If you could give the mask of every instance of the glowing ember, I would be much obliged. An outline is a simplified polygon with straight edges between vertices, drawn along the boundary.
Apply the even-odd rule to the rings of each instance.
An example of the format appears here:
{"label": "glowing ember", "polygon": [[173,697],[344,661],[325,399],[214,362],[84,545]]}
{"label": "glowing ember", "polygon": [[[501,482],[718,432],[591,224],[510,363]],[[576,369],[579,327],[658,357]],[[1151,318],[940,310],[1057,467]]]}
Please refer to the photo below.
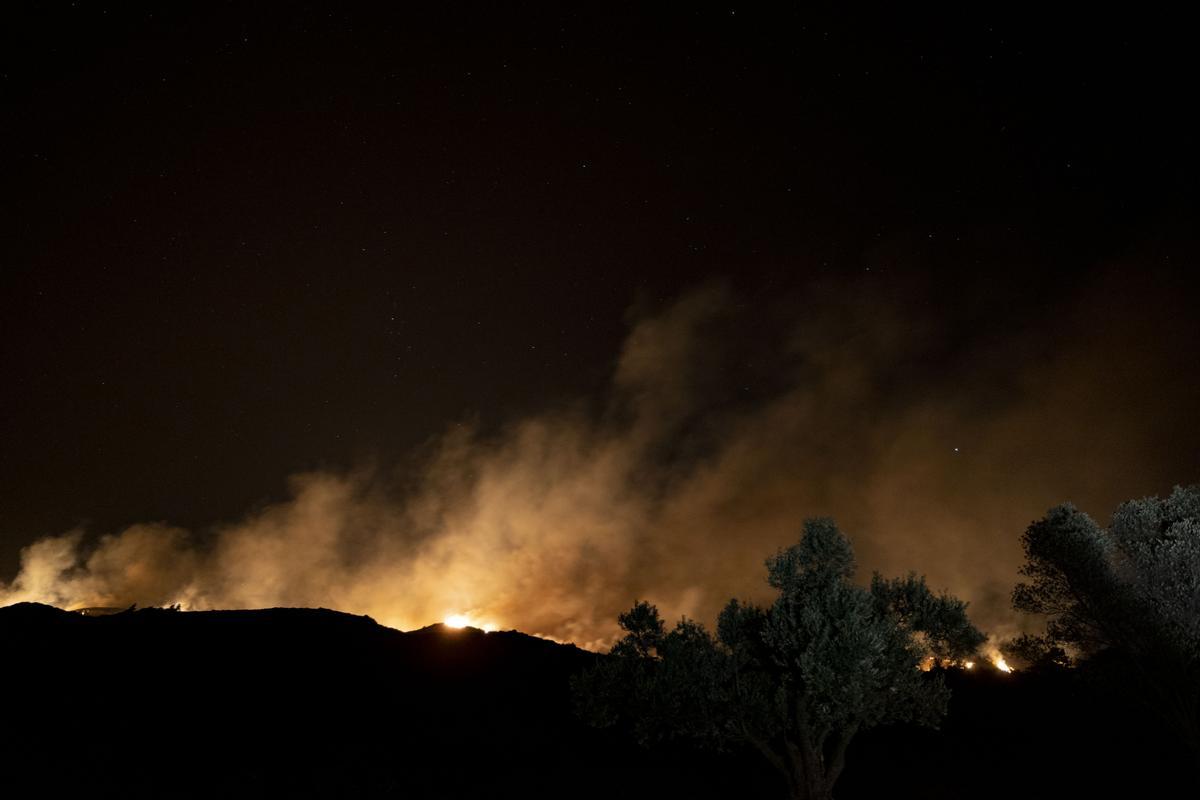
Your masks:
{"label": "glowing ember", "polygon": [[962,665],[968,670],[972,670],[975,666],[975,661],[967,661]]}

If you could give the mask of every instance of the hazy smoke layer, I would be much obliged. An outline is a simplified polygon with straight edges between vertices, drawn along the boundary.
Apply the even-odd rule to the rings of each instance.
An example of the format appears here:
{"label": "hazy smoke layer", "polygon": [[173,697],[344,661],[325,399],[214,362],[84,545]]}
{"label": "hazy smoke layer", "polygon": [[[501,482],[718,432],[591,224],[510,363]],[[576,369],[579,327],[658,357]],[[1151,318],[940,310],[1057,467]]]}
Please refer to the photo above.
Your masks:
{"label": "hazy smoke layer", "polygon": [[1163,375],[1192,369],[1179,342],[1194,338],[1189,315],[1167,287],[1125,286],[1102,280],[1092,291],[1047,303],[1046,316],[964,331],[943,314],[924,314],[929,298],[871,300],[844,286],[828,293],[814,288],[797,319],[794,302],[751,307],[719,285],[704,287],[632,325],[600,412],[580,406],[552,409],[491,434],[455,427],[414,474],[395,475],[379,469],[293,476],[290,500],[267,507],[230,526],[196,535],[163,523],[141,524],[90,543],[79,530],[42,540],[23,550],[20,574],[0,589],[0,605],[30,599],[67,607],[181,603],[190,608],[322,606],[371,615],[386,624],[409,629],[461,613],[477,624],[515,628],[598,647],[615,633],[615,615],[639,597],[655,601],[670,619],[685,614],[709,622],[730,596],[765,599],[763,558],[795,539],[804,516],[833,514],[855,542],[864,573],[923,571],[933,584],[970,599],[977,623],[1001,632],[1015,624],[1007,604],[1019,559],[1018,534],[1050,505],[1068,499],[1104,518],[1122,498],[1166,491],[1197,476],[1168,474],[1196,452],[1194,380],[1165,393]]}

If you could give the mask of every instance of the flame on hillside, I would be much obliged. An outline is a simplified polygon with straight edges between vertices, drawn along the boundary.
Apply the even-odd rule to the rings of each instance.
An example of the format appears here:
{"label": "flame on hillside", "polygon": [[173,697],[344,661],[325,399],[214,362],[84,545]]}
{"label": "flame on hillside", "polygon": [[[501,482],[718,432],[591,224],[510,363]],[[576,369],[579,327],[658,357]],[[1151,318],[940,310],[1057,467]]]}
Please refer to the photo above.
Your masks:
{"label": "flame on hillside", "polygon": [[497,625],[490,622],[484,622],[477,620],[469,614],[462,614],[457,613],[447,615],[443,621],[443,626],[454,629],[460,629],[470,627],[479,629],[489,633],[497,630]]}
{"label": "flame on hillside", "polygon": [[[935,668],[944,669],[960,669],[972,671],[977,668],[979,661],[971,659],[960,660],[945,658],[938,659],[933,656],[926,656],[918,665],[919,670],[927,672]],[[996,669],[1004,673],[1010,673],[1014,671],[997,650],[988,654],[986,660]]]}

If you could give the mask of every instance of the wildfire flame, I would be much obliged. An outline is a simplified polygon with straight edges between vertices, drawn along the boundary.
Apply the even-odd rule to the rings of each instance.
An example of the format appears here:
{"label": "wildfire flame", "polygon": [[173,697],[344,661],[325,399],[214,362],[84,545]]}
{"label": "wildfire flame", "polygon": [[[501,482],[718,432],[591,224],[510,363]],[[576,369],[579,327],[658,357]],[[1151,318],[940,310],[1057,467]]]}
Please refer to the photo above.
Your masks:
{"label": "wildfire flame", "polygon": [[472,627],[480,629],[486,632],[493,632],[498,628],[494,623],[478,621],[466,614],[456,614],[448,614],[443,621],[443,626],[454,629],[461,629],[467,627]]}
{"label": "wildfire flame", "polygon": [[[929,671],[935,668],[945,669],[960,668],[970,671],[975,669],[979,662],[972,660],[937,659],[932,656],[926,656],[917,667],[922,671]],[[987,661],[1000,671],[1006,673],[1010,673],[1014,671],[997,650],[987,655]]]}

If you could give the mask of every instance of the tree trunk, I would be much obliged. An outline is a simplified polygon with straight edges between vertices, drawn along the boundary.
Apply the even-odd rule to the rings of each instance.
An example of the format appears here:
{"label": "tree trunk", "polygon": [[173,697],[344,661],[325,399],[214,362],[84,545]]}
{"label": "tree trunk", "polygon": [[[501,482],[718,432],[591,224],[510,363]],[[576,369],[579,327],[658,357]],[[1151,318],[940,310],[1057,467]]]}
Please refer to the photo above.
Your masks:
{"label": "tree trunk", "polygon": [[790,752],[787,761],[792,770],[788,778],[789,797],[793,800],[832,800],[834,787],[844,767],[847,746],[858,730],[858,725],[854,724],[836,732],[826,741],[818,743],[805,736],[800,737],[800,743]]}
{"label": "tree trunk", "polygon": [[833,783],[837,776],[830,777],[824,767],[823,758],[819,752],[811,748],[797,748],[798,752],[790,760],[792,771],[788,781],[788,795],[791,800],[831,800]]}
{"label": "tree trunk", "polygon": [[788,794],[789,800],[832,800],[832,788],[822,775],[809,776],[797,773],[789,783],[789,790]]}
{"label": "tree trunk", "polygon": [[812,753],[803,753],[800,748],[791,743],[784,742],[779,749],[774,749],[761,740],[751,739],[765,757],[777,770],[786,783],[787,789],[786,797],[790,800],[831,800],[833,784],[837,776],[827,776],[821,767],[819,757]]}
{"label": "tree trunk", "polygon": [[858,722],[826,735],[813,738],[800,709],[795,716],[799,724],[791,737],[780,737],[770,741],[759,739],[743,727],[743,733],[747,741],[755,746],[770,764],[781,774],[787,785],[787,797],[791,800],[831,800],[834,787],[844,767],[847,746],[858,730]]}
{"label": "tree trunk", "polygon": [[804,800],[832,800],[832,787],[828,786],[822,778],[812,781]]}

